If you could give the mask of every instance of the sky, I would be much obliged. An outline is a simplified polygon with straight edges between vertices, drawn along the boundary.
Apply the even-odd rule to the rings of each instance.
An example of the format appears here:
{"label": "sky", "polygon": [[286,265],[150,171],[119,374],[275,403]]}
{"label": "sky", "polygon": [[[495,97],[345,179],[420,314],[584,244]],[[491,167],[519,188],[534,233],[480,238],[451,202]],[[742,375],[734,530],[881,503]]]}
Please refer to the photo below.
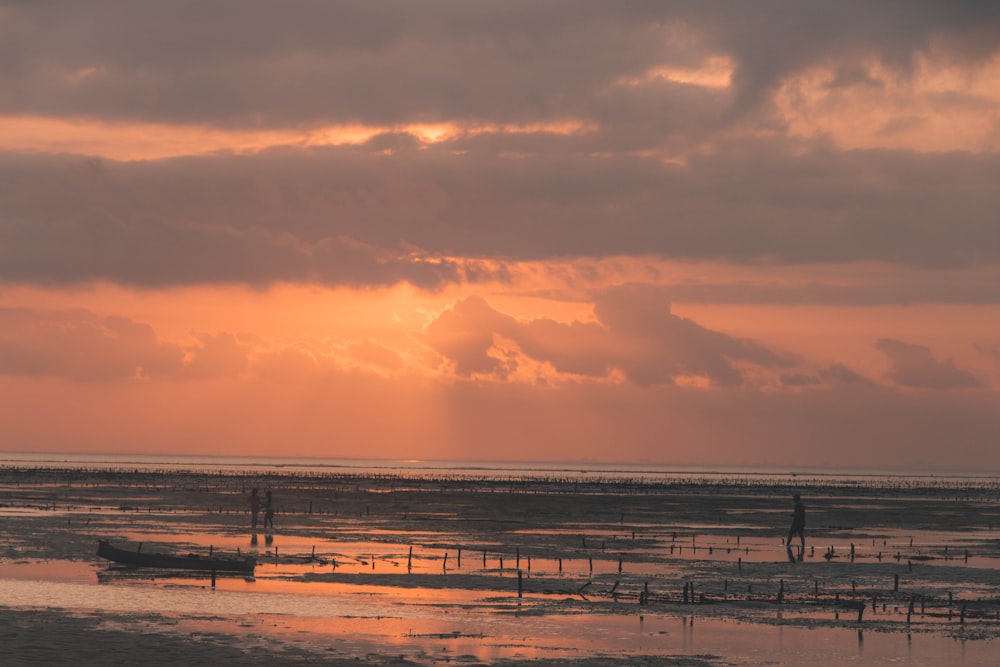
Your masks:
{"label": "sky", "polygon": [[44,0],[39,2],[0,1],[0,450],[450,460],[620,462],[676,466],[1000,471],[1000,6],[990,1],[642,1],[186,2]]}

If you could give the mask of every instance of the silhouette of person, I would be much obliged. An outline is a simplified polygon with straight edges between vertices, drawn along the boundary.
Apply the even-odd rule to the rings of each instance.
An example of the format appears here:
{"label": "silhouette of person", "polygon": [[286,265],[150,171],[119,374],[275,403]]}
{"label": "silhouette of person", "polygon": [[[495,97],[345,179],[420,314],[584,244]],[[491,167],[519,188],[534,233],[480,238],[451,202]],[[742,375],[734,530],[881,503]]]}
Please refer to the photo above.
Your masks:
{"label": "silhouette of person", "polygon": [[274,514],[272,493],[269,489],[266,493],[264,521],[264,527],[265,531],[269,527],[273,530],[273,516]]}
{"label": "silhouette of person", "polygon": [[793,497],[794,503],[794,507],[792,523],[790,527],[786,542],[786,545],[790,551],[792,544],[792,540],[795,535],[798,535],[800,542],[800,554],[804,551],[805,541],[804,533],[805,527],[805,507],[800,498],[800,495],[796,493]]}
{"label": "silhouette of person", "polygon": [[251,515],[251,525],[252,529],[256,529],[258,521],[258,517],[260,510],[261,502],[258,490],[256,487],[252,489],[249,500]]}

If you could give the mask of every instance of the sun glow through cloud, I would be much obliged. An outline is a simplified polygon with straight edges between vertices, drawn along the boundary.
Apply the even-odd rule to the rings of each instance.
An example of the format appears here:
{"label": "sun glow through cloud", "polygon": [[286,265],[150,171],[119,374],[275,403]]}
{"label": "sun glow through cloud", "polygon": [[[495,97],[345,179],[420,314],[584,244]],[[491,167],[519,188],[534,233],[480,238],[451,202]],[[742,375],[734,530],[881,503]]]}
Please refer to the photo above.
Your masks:
{"label": "sun glow through cloud", "polygon": [[903,74],[876,62],[861,63],[847,73],[834,66],[821,67],[803,73],[786,82],[776,97],[776,102],[793,135],[808,137],[822,134],[830,137],[837,145],[847,149],[891,148],[896,149],[914,148],[923,151],[996,151],[1000,145],[1000,58],[995,58],[972,71],[923,56],[916,59],[913,73]]}
{"label": "sun glow through cloud", "polygon": [[726,56],[715,56],[706,59],[704,63],[697,67],[658,66],[646,71],[642,77],[623,81],[628,85],[634,86],[651,84],[661,80],[710,88],[727,88],[731,85],[734,68],[733,62]]}
{"label": "sun glow through cloud", "polygon": [[158,123],[109,123],[87,119],[66,119],[31,116],[0,116],[0,146],[7,150],[33,152],[70,153],[120,160],[156,160],[174,157],[218,153],[252,153],[279,147],[309,147],[361,145],[380,135],[398,133],[411,135],[427,145],[454,139],[485,134],[540,134],[568,135],[587,131],[587,125],[579,121],[562,121],[521,125],[464,125],[454,124],[381,126],[337,125],[305,130],[286,130],[280,129],[254,130],[227,129],[208,126],[170,125]]}
{"label": "sun glow through cloud", "polygon": [[597,4],[581,12],[550,4],[512,12],[501,3],[464,3],[453,13],[400,2],[390,13],[296,2],[280,9],[250,0],[238,11],[134,8],[22,2],[5,8],[0,39],[12,65],[0,71],[0,402],[0,437],[17,449],[201,452],[210,446],[237,453],[418,458],[506,458],[844,466],[995,466],[995,434],[1000,428],[1000,235],[1000,50],[995,13],[983,6],[899,8],[872,3],[786,3],[769,12],[752,3]]}

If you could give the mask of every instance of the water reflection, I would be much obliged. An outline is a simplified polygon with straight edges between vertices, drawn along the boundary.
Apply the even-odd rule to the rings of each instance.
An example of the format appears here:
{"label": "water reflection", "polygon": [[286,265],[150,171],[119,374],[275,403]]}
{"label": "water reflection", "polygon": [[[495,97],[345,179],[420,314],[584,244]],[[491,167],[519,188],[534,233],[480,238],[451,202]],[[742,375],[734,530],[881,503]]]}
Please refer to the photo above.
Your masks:
{"label": "water reflection", "polygon": [[522,599],[487,591],[385,587],[339,583],[308,583],[261,576],[254,579],[220,578],[214,590],[206,578],[191,577],[118,579],[103,577],[105,585],[96,585],[98,568],[87,563],[0,563],[0,605],[160,615],[170,620],[176,632],[207,624],[219,632],[271,634],[318,647],[347,642],[358,649],[386,650],[413,656],[423,654],[468,655],[482,661],[529,657],[537,659],[583,655],[722,655],[735,664],[756,663],[826,667],[864,659],[864,665],[951,665],[959,654],[966,665],[992,664],[995,646],[987,641],[964,643],[944,636],[884,633],[845,628],[813,628],[745,623],[684,615],[679,617],[645,610],[641,614],[624,607],[593,607],[584,614],[576,604],[563,607],[560,596],[529,595]]}

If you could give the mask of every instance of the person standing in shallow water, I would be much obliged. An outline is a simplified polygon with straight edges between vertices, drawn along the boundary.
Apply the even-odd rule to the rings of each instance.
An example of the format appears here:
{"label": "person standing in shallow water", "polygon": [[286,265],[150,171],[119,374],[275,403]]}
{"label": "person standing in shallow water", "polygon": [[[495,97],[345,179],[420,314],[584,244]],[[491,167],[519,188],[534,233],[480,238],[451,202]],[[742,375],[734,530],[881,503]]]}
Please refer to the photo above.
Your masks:
{"label": "person standing in shallow water", "polygon": [[252,529],[256,529],[257,527],[259,513],[261,504],[258,489],[256,487],[252,489],[249,500],[251,515],[251,525]]}
{"label": "person standing in shallow water", "polygon": [[801,500],[800,495],[796,493],[793,497],[794,503],[793,519],[786,542],[786,545],[790,551],[792,544],[792,540],[795,535],[798,535],[800,542],[800,553],[804,550],[805,542],[804,532],[805,524],[805,507]]}
{"label": "person standing in shallow water", "polygon": [[266,493],[264,523],[264,528],[265,530],[269,528],[273,529],[273,516],[274,514],[272,493],[269,489]]}

